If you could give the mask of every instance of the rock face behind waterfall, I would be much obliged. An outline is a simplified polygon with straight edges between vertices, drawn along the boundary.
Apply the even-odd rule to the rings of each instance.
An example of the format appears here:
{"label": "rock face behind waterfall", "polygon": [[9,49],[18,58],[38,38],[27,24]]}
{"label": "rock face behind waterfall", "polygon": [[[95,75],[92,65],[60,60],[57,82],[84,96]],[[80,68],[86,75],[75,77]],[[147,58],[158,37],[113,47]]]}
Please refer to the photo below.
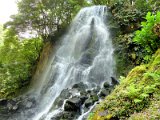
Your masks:
{"label": "rock face behind waterfall", "polygon": [[[24,108],[20,113],[16,113],[8,118],[6,119],[11,120],[48,120],[54,120],[64,119],[68,120],[77,119],[82,119],[86,117],[88,111],[90,111],[93,105],[101,98],[103,98],[110,93],[113,88],[111,76],[114,76],[114,60],[112,55],[113,51],[112,43],[106,23],[107,23],[107,8],[104,6],[93,6],[84,8],[79,12],[73,21],[68,31],[62,38],[62,42],[52,59],[50,64],[47,69],[39,78],[38,83],[35,83],[36,89],[33,88],[29,94],[28,93],[29,98],[33,98],[35,102],[34,104],[28,103],[28,108],[26,109]],[[103,84],[106,80],[106,82],[103,88]]]}

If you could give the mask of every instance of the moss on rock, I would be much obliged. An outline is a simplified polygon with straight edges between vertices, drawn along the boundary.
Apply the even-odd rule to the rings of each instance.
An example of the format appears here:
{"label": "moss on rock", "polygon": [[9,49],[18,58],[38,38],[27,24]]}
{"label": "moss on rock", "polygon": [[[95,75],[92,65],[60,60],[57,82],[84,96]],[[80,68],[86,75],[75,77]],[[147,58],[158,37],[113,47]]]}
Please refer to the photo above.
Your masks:
{"label": "moss on rock", "polygon": [[131,70],[127,77],[121,80],[120,83],[110,95],[106,97],[106,99],[98,105],[88,118],[90,120],[104,120],[117,119],[121,119],[126,120],[124,119],[135,120],[140,120],[144,118],[148,120],[153,120],[151,119],[158,120],[160,117],[160,48],[155,54],[149,64],[142,65],[138,66]]}

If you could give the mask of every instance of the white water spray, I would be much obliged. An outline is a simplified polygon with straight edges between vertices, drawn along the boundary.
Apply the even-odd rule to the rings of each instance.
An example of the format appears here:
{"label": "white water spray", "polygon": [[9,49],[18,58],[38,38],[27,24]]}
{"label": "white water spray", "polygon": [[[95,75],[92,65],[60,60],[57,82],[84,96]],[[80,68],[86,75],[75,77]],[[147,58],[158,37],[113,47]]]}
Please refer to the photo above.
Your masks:
{"label": "white water spray", "polygon": [[[47,114],[49,114],[53,104],[58,95],[60,94],[63,89],[70,87],[74,84],[79,82],[83,82],[87,84],[91,87],[95,84],[102,84],[103,81],[110,80],[110,78],[113,74],[113,56],[112,58],[113,51],[111,39],[109,37],[109,33],[105,23],[106,21],[106,16],[107,12],[105,6],[94,6],[92,7],[88,7],[81,10],[75,18],[72,23],[69,31],[63,38],[61,47],[56,51],[52,65],[53,72],[51,72],[52,74],[48,81],[41,91],[42,92],[41,99],[39,103],[40,104],[39,111],[33,120],[38,120],[41,118],[46,118]],[[53,81],[52,84],[50,84],[50,81]]]}
{"label": "white water spray", "polygon": [[[112,42],[109,36],[109,32],[106,25],[107,19],[106,20],[107,12],[107,8],[104,6],[94,6],[88,7],[82,9],[78,14],[73,21],[67,34],[62,37],[62,43],[60,47],[55,54],[52,62],[49,67],[47,71],[48,71],[43,78],[42,83],[36,88],[37,94],[37,104],[34,115],[29,119],[34,120],[51,120],[52,117],[57,114],[62,110],[60,109],[54,109],[54,103],[56,99],[60,94],[63,89],[69,88],[76,83],[82,82],[86,84],[91,88],[98,84],[98,85],[102,85],[103,82],[108,80],[109,83],[111,83],[110,78],[113,74],[114,61],[112,56],[113,52]],[[27,119],[28,116],[24,116],[23,118]],[[83,116],[82,116],[77,120],[80,120]],[[84,113],[84,116],[88,113]]]}

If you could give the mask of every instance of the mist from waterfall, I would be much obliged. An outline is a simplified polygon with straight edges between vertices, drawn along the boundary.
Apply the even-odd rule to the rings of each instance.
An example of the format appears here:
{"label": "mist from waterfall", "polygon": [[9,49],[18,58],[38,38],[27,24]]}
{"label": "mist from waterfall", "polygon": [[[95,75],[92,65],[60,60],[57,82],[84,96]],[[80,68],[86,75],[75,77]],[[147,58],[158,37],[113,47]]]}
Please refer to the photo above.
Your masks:
{"label": "mist from waterfall", "polygon": [[38,85],[37,86],[35,91],[33,92],[35,96],[37,102],[36,106],[33,110],[35,114],[29,115],[27,111],[26,114],[22,114],[22,118],[25,120],[29,119],[32,120],[51,120],[52,117],[63,109],[63,106],[57,109],[54,103],[56,99],[60,94],[62,90],[72,87],[75,84],[81,82],[87,84],[88,88],[92,88],[98,85],[102,86],[103,82],[107,81],[111,84],[110,76],[114,76],[114,65],[113,52],[112,41],[110,37],[109,31],[106,24],[107,22],[107,15],[108,15],[106,6],[94,6],[90,7],[87,7],[80,10],[80,11],[72,22],[68,31],[61,39],[62,42],[59,48],[58,48],[51,61],[51,63],[48,67],[43,76],[41,76],[39,83],[34,83]]}

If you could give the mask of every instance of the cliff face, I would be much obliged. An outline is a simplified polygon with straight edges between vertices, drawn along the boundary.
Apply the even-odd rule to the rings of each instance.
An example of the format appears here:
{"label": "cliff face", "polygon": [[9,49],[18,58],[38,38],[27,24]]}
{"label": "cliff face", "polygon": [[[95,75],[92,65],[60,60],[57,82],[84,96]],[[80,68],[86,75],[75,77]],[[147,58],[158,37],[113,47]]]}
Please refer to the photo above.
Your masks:
{"label": "cliff face", "polygon": [[91,120],[98,120],[123,119],[123,120],[127,119],[132,120],[145,120],[143,119],[149,120],[153,119],[156,120],[160,119],[160,50],[159,48],[155,54],[154,54],[150,63],[143,65],[138,66],[131,70],[127,77],[121,79],[120,83],[110,95],[106,97],[104,101],[99,104],[96,108],[90,115],[88,119]]}
{"label": "cliff face", "polygon": [[40,84],[40,79],[42,75],[42,72],[43,74],[45,70],[46,72],[47,67],[51,60],[51,56],[54,54],[54,50],[55,46],[54,48],[55,44],[54,46],[53,43],[50,42],[46,42],[43,47],[43,49],[41,53],[37,64],[34,72],[32,78],[30,85],[31,87],[35,87],[35,84],[37,87],[39,82]]}

